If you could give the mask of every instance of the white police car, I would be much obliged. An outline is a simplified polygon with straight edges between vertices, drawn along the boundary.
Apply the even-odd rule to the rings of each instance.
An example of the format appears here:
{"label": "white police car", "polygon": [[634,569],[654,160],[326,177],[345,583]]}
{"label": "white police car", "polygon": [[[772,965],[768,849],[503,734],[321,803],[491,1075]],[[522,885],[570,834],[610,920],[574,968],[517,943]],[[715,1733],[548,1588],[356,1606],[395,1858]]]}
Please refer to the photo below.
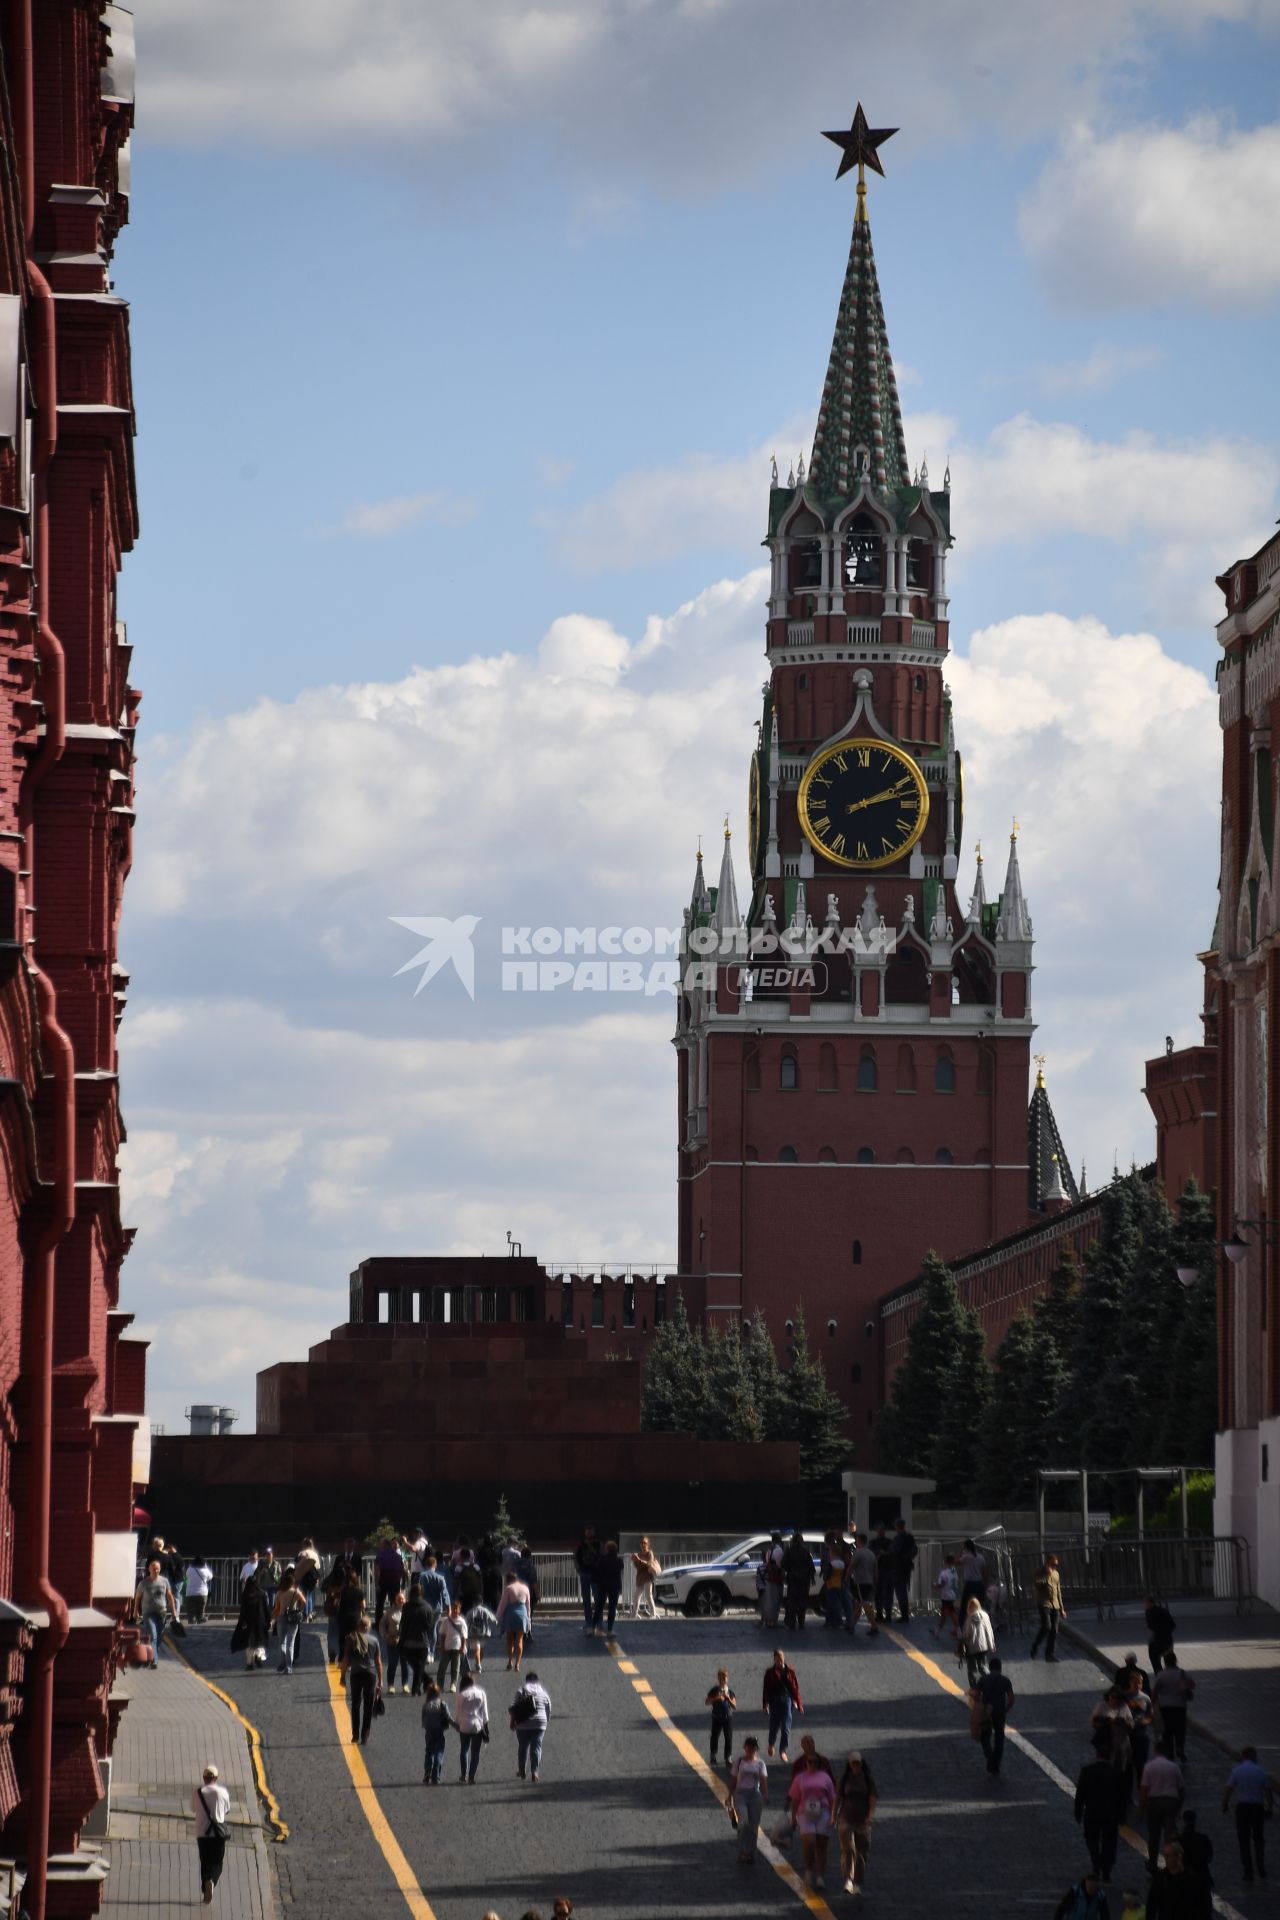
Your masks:
{"label": "white police car", "polygon": [[[680,1565],[664,1569],[655,1582],[655,1599],[660,1606],[682,1610],[689,1615],[722,1615],[728,1606],[744,1606],[754,1610],[757,1603],[757,1571],[763,1554],[773,1538],[771,1532],[761,1532],[743,1540],[704,1564]],[[816,1576],[810,1597],[810,1606],[819,1610],[821,1605],[817,1576],[825,1533],[805,1531],[802,1536],[811,1551]],[[790,1533],[782,1533],[784,1546]]]}

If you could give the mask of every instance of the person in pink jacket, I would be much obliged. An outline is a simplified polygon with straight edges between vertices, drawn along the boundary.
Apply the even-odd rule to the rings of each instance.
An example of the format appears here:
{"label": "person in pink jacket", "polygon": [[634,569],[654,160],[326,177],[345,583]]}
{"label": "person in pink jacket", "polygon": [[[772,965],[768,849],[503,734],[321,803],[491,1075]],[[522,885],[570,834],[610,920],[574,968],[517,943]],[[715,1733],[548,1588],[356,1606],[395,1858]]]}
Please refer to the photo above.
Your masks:
{"label": "person in pink jacket", "polygon": [[792,1826],[801,1833],[805,1883],[823,1889],[828,1839],[832,1826],[836,1795],[835,1783],[816,1752],[805,1752],[795,1770],[787,1796]]}

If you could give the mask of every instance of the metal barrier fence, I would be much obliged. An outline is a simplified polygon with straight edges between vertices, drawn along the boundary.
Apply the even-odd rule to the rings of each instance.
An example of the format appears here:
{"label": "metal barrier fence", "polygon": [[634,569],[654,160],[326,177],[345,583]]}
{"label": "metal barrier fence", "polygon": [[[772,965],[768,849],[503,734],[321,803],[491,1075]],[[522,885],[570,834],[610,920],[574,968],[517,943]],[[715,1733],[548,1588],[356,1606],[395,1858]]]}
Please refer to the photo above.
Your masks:
{"label": "metal barrier fence", "polygon": [[[579,1580],[573,1553],[535,1553],[533,1557],[541,1605],[545,1607],[577,1606],[581,1605]],[[209,1562],[213,1574],[205,1609],[207,1615],[236,1615],[239,1610],[243,1559],[223,1557]],[[372,1556],[366,1553],[363,1566],[365,1593],[371,1612],[376,1605],[377,1589]],[[634,1570],[626,1558],[620,1610],[627,1610],[633,1605],[635,1592]],[[324,1580],[332,1563],[332,1556],[324,1556],[316,1604],[322,1611],[322,1592]],[[447,1564],[442,1570],[449,1576]]]}
{"label": "metal barrier fence", "polygon": [[[1092,1607],[1100,1620],[1114,1617],[1116,1606],[1140,1603],[1150,1596],[1163,1601],[1183,1599],[1230,1601],[1239,1614],[1251,1611],[1253,1593],[1249,1543],[1234,1536],[1148,1535],[1141,1537],[1100,1537],[1085,1544],[1075,1539],[1028,1540],[985,1534],[975,1542],[984,1559],[998,1623],[1018,1632],[1037,1622],[1034,1580],[1047,1552],[1057,1554],[1064,1598],[1070,1612]],[[911,1594],[914,1611],[938,1611],[935,1582],[947,1554],[956,1552],[958,1543],[946,1538],[921,1538]]]}

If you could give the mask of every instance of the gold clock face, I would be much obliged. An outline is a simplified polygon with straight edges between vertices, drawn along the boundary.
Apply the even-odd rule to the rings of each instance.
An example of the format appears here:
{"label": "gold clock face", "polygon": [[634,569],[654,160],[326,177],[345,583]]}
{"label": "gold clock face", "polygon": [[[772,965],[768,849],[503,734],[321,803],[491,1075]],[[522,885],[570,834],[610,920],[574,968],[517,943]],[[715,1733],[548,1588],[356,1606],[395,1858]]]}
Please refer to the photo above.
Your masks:
{"label": "gold clock face", "polygon": [[756,864],[760,838],[761,792],[758,752],[752,756],[749,775],[748,814],[748,849],[750,870],[754,872]]}
{"label": "gold clock face", "polygon": [[801,829],[817,853],[838,866],[856,870],[880,869],[904,857],[921,837],[929,815],[928,791],[920,769],[906,752],[879,738],[853,738],[835,743],[814,756],[802,778],[797,802]]}

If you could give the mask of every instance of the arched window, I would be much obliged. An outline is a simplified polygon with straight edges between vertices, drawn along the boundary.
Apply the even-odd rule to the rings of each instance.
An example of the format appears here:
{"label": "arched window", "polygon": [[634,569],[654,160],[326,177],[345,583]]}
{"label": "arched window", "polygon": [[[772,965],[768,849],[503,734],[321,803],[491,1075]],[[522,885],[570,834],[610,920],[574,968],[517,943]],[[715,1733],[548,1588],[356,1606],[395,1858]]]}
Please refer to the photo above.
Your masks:
{"label": "arched window", "polygon": [[794,1163],[798,1161],[797,1151],[793,1145],[785,1145],[779,1149],[778,1158],[779,1162]]}
{"label": "arched window", "polygon": [[857,1075],[857,1087],[859,1091],[877,1091],[878,1081],[876,1059],[874,1049],[869,1045],[864,1045],[859,1059]]}
{"label": "arched window", "polygon": [[875,1160],[875,1152],[869,1145],[858,1148],[855,1158],[857,1164],[872,1164]]}
{"label": "arched window", "polygon": [[826,1164],[835,1163],[837,1158],[834,1148],[828,1145],[825,1145],[819,1149],[818,1158],[818,1162]]}
{"label": "arched window", "polygon": [[931,586],[931,562],[932,556],[930,543],[926,539],[911,538],[908,543],[907,564],[907,588],[927,591]]}
{"label": "arched window", "polygon": [[950,1093],[955,1091],[955,1070],[954,1061],[948,1048],[940,1048],[935,1065],[935,1091]]}
{"label": "arched window", "polygon": [[835,1046],[830,1042],[823,1042],[820,1049],[819,1064],[819,1090],[837,1090],[839,1083],[838,1061]]}
{"label": "arched window", "polygon": [[936,1164],[947,1165],[954,1164],[954,1157],[952,1151],[947,1147],[941,1146],[935,1150],[934,1160]]}
{"label": "arched window", "polygon": [[917,1084],[916,1070],[913,1047],[905,1042],[899,1045],[897,1053],[897,1065],[896,1088],[898,1092],[915,1092]]}
{"label": "arched window", "polygon": [[862,1264],[862,1244],[860,1240],[855,1238],[852,1243],[852,1264],[857,1265]]}
{"label": "arched window", "polygon": [[895,1158],[897,1164],[915,1164],[915,1155],[913,1150],[903,1145],[897,1151]]}
{"label": "arched window", "polygon": [[791,549],[790,586],[794,591],[820,587],[822,575],[822,542],[816,538],[803,538],[795,541]]}
{"label": "arched window", "polygon": [[793,1048],[788,1047],[783,1050],[781,1058],[779,1083],[781,1090],[797,1090],[799,1086],[799,1075],[797,1058]]}
{"label": "arched window", "polygon": [[854,517],[846,530],[844,547],[845,551],[844,574],[845,584],[850,587],[880,587],[883,583],[883,542],[880,530],[869,514],[861,513]]}

